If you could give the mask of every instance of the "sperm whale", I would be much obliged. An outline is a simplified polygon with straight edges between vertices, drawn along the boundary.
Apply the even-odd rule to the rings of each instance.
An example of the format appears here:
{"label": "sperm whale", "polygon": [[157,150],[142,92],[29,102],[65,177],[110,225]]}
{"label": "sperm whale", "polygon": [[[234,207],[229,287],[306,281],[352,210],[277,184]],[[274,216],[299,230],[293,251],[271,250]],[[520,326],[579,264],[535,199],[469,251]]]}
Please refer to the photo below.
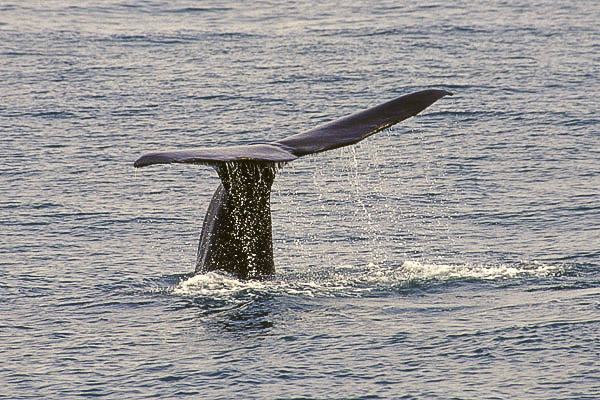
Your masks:
{"label": "sperm whale", "polygon": [[370,136],[419,113],[443,97],[453,93],[444,90],[428,89],[405,95],[368,109],[357,112],[302,133],[271,142],[221,147],[211,147],[147,153],[133,163],[136,168],[157,164],[185,163],[211,166],[215,169],[221,181],[211,200],[204,220],[199,242],[195,274],[221,270],[234,275],[241,279],[252,279],[275,274],[273,252],[270,198],[271,188],[278,169],[284,164],[306,155],[318,153],[357,143]]}

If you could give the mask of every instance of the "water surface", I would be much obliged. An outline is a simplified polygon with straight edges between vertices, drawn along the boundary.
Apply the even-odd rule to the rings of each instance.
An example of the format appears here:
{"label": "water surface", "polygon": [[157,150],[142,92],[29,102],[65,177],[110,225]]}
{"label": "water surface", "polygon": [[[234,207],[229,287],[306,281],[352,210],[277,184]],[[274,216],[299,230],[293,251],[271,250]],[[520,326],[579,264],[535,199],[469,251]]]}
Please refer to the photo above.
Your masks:
{"label": "water surface", "polygon": [[[0,2],[0,183],[3,189],[0,199],[0,339],[0,398],[104,398],[458,398],[594,399],[600,397],[600,136],[599,124],[600,6],[598,2],[509,1],[496,5],[451,1],[405,5],[390,1],[364,2],[360,7],[330,2],[283,4],[274,2],[100,1]],[[189,166],[151,167],[135,171],[132,162],[148,151],[276,140],[409,92],[430,87],[454,91],[420,115],[354,146],[300,159],[286,166],[276,181],[272,197],[276,275],[265,281],[242,282],[219,273],[192,277],[201,220],[219,180],[210,168]]]}

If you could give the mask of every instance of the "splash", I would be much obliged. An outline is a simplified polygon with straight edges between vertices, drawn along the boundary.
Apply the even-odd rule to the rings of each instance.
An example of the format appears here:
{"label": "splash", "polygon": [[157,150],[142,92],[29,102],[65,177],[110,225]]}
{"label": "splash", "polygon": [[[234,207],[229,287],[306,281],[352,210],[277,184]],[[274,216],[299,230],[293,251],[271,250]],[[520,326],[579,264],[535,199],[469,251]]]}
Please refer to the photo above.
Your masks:
{"label": "splash", "polygon": [[174,288],[173,293],[177,295],[187,296],[188,295],[203,296],[207,295],[219,297],[228,297],[233,293],[237,293],[248,289],[258,291],[263,291],[266,287],[262,282],[253,280],[245,281],[239,280],[232,276],[209,271],[208,273],[195,275],[187,279],[183,280]]}
{"label": "splash", "polygon": [[438,280],[442,281],[467,279],[486,280],[491,280],[506,279],[529,276],[542,277],[558,272],[561,268],[557,266],[551,266],[542,264],[538,262],[524,262],[517,264],[483,265],[471,264],[446,264],[424,263],[417,261],[405,261],[401,267],[402,274],[405,274],[407,279],[420,280]]}
{"label": "splash", "polygon": [[322,297],[357,297],[378,295],[382,296],[402,290],[409,290],[417,285],[422,289],[444,283],[467,281],[497,281],[516,280],[527,277],[545,278],[561,272],[564,267],[546,265],[536,262],[526,262],[515,264],[483,265],[473,264],[445,264],[408,260],[400,266],[382,266],[371,263],[365,266],[357,267],[351,265],[325,266],[311,268],[298,272],[279,272],[274,279],[261,281],[253,280],[239,280],[232,276],[215,272],[197,275],[181,281],[172,289],[172,293],[179,296],[208,297],[215,299],[227,299],[257,295],[298,296],[307,298]]}

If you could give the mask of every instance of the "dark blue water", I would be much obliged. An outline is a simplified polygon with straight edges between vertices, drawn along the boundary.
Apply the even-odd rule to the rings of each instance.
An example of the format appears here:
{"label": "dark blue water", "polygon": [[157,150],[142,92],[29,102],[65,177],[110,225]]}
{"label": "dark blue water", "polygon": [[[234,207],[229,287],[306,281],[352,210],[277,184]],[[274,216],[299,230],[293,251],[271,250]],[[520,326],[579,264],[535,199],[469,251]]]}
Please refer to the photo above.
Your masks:
{"label": "dark blue water", "polygon": [[[600,3],[595,1],[426,2],[408,5],[395,1],[373,1],[357,6],[324,1],[284,5],[272,2],[108,1],[0,1],[0,272],[0,398],[242,398],[595,399],[600,397],[600,34]],[[276,275],[268,281],[242,282],[218,273],[192,277],[202,218],[219,180],[210,168],[190,166],[153,167],[135,171],[131,163],[143,153],[156,150],[276,140],[411,91],[427,88],[447,89],[455,92],[418,116],[354,146],[298,160],[283,168],[272,193]]]}

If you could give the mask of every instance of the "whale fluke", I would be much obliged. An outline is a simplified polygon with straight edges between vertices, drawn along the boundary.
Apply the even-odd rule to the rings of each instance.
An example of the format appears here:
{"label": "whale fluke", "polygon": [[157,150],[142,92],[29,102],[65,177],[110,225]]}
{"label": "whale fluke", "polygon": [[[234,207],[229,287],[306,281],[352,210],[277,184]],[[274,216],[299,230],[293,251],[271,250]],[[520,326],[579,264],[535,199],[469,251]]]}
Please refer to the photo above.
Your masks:
{"label": "whale fluke", "polygon": [[150,153],[139,158],[134,164],[135,167],[141,167],[156,164],[183,163],[202,164],[208,165],[220,162],[253,161],[276,162],[282,162],[293,161],[298,157],[281,145],[273,143],[266,144],[255,144],[221,147],[199,148],[195,149]]}
{"label": "whale fluke", "polygon": [[274,142],[291,148],[294,154],[298,157],[333,149],[357,143],[370,136],[417,114],[431,105],[441,98],[452,93],[444,90],[436,90],[430,89],[402,96],[395,99],[363,111],[360,111],[305,132]]}
{"label": "whale fluke", "polygon": [[256,278],[274,273],[270,202],[271,187],[279,166],[303,156],[354,144],[372,135],[419,113],[441,98],[452,93],[444,90],[431,89],[408,94],[366,110],[355,113],[305,132],[272,142],[221,147],[211,147],[150,153],[142,156],[134,164],[135,168],[156,164],[181,163],[209,165],[215,168],[222,182],[214,194],[205,217],[200,239],[195,273],[201,273],[221,269],[242,279]]}

